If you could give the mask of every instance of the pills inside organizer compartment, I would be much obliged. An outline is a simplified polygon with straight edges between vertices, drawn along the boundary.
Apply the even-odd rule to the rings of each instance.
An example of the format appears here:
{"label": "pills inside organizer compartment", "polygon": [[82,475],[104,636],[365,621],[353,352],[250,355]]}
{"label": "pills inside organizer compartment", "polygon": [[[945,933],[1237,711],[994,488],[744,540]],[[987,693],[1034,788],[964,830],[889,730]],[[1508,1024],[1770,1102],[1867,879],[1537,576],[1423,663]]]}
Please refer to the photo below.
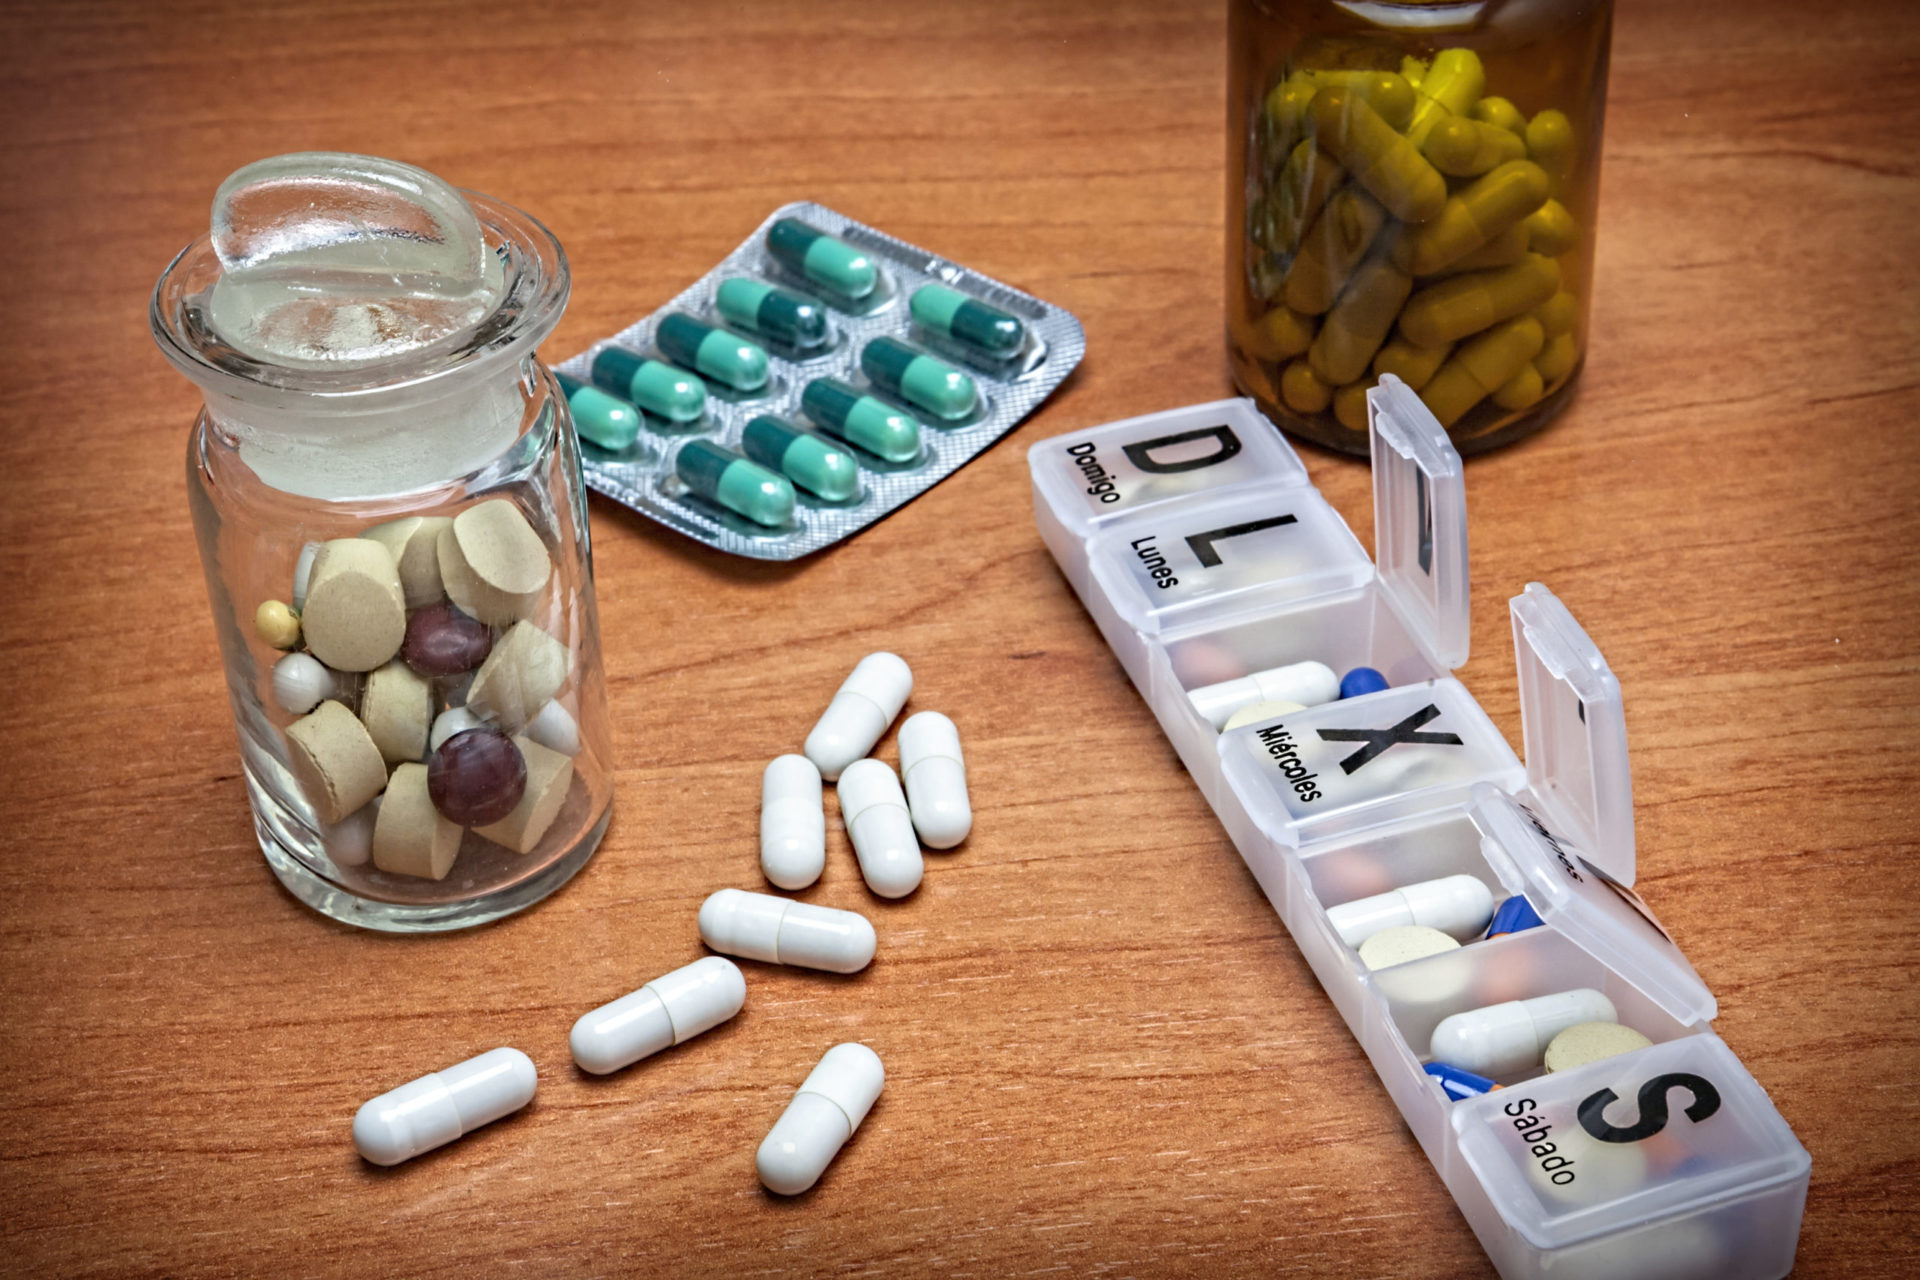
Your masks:
{"label": "pills inside organizer compartment", "polygon": [[1073,316],[816,205],[786,205],[708,274],[651,316],[561,365],[558,373],[581,440],[588,485],[711,546],[755,558],[791,559],[845,537],[934,485],[1015,425],[1067,376],[1084,350],[1084,335]]}

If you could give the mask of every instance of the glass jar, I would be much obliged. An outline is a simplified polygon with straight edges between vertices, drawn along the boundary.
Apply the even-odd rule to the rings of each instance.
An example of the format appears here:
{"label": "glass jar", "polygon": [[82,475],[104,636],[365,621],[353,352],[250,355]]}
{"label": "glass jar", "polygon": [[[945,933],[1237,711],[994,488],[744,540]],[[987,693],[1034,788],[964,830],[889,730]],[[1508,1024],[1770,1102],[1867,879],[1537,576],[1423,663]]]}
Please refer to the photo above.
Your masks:
{"label": "glass jar", "polygon": [[1586,349],[1601,137],[1612,15],[1612,0],[1234,0],[1230,7],[1227,250],[1227,342],[1234,380],[1272,419],[1299,436],[1350,453],[1368,452],[1364,391],[1386,372],[1402,378],[1433,409],[1463,454],[1492,449],[1543,427],[1565,406],[1577,382]]}
{"label": "glass jar", "polygon": [[334,919],[387,932],[430,932],[485,923],[534,903],[564,884],[592,856],[611,817],[610,739],[579,452],[564,396],[534,350],[560,319],[570,288],[565,256],[552,234],[521,211],[389,161],[317,153],[262,162],[231,177],[216,200],[213,232],[186,247],[157,282],[149,318],[160,349],[205,395],[187,444],[188,495],[224,662],[258,839],[271,869],[299,900]]}

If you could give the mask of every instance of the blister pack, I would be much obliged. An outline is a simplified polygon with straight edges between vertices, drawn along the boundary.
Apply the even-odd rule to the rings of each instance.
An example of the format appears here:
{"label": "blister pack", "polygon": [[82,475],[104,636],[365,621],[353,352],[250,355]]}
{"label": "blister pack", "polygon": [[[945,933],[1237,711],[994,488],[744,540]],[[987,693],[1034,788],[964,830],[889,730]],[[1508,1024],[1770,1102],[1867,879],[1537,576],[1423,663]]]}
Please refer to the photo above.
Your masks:
{"label": "blister pack", "polygon": [[579,432],[588,486],[708,546],[755,559],[790,560],[815,552],[875,522],[943,480],[1019,423],[1067,377],[1085,353],[1084,331],[1072,314],[812,202],[783,205],[719,264],[659,310],[555,368]]}

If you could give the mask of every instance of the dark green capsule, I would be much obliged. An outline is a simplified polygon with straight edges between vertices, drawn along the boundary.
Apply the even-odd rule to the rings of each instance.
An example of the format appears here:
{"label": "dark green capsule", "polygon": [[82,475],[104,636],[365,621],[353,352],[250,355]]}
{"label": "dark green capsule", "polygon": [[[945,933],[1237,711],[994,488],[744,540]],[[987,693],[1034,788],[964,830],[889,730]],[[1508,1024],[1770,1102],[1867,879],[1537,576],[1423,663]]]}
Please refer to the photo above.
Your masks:
{"label": "dark green capsule", "polygon": [[811,420],[825,430],[889,462],[904,463],[919,457],[921,424],[913,416],[834,379],[820,378],[809,382],[802,394],[802,408]]}
{"label": "dark green capsule", "polygon": [[763,334],[774,341],[799,350],[808,350],[824,343],[829,335],[825,308],[813,299],[745,277],[735,277],[722,282],[716,293],[715,302],[718,310],[730,323],[749,331]]}
{"label": "dark green capsule", "polygon": [[861,368],[870,381],[888,394],[902,398],[948,421],[963,418],[973,411],[977,401],[976,385],[969,376],[935,357],[920,352],[894,338],[880,337],[868,342],[860,357]]}
{"label": "dark green capsule", "polygon": [[728,509],[757,524],[771,528],[783,528],[792,522],[796,499],[792,484],[784,477],[707,440],[694,439],[683,444],[676,456],[675,472],[694,494]]}
{"label": "dark green capsule", "polygon": [[661,321],[655,333],[655,341],[662,353],[675,363],[717,380],[740,392],[753,392],[767,385],[770,367],[768,354],[756,344],[681,314],[670,314]]}
{"label": "dark green capsule", "polygon": [[705,411],[706,387],[698,377],[658,361],[645,358],[618,347],[606,347],[596,355],[590,368],[590,377],[595,386],[624,398],[655,415],[673,422],[683,423],[698,420]]}
{"label": "dark green capsule", "polygon": [[580,437],[604,449],[617,452],[630,447],[637,438],[642,423],[640,411],[630,403],[563,373],[555,373],[567,402],[576,430]]}
{"label": "dark green capsule", "polygon": [[971,346],[996,359],[1004,358],[1019,350],[1025,340],[1025,329],[1020,319],[940,284],[929,283],[916,290],[910,301],[910,311],[915,321],[934,331]]}
{"label": "dark green capsule", "polygon": [[838,239],[795,218],[782,218],[770,226],[766,235],[767,247],[775,258],[814,281],[850,299],[859,300],[872,292],[878,282],[878,270],[867,255]]}
{"label": "dark green capsule", "polygon": [[742,438],[742,452],[754,461],[780,472],[798,486],[827,501],[840,502],[852,498],[859,489],[859,466],[853,455],[822,438],[771,415],[758,415],[747,423]]}

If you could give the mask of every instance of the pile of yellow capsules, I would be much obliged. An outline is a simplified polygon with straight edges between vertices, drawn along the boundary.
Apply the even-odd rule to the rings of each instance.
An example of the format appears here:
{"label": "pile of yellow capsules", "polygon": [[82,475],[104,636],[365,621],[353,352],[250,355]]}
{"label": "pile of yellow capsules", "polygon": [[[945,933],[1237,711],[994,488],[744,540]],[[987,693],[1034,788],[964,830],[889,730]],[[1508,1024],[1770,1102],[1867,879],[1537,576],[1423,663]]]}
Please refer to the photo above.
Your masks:
{"label": "pile of yellow capsules", "polygon": [[1488,396],[1506,412],[1528,409],[1567,378],[1576,363],[1577,298],[1562,287],[1560,258],[1578,244],[1577,225],[1557,197],[1572,168],[1575,138],[1566,114],[1547,108],[1528,120],[1506,98],[1486,97],[1482,62],[1471,49],[1447,49],[1426,63],[1406,57],[1400,71],[1295,70],[1267,94],[1258,123],[1267,179],[1249,209],[1250,277],[1257,296],[1272,307],[1254,322],[1251,355],[1280,363],[1279,398],[1303,416],[1331,410],[1344,427],[1366,431],[1365,392],[1382,373],[1401,377],[1449,429]]}

